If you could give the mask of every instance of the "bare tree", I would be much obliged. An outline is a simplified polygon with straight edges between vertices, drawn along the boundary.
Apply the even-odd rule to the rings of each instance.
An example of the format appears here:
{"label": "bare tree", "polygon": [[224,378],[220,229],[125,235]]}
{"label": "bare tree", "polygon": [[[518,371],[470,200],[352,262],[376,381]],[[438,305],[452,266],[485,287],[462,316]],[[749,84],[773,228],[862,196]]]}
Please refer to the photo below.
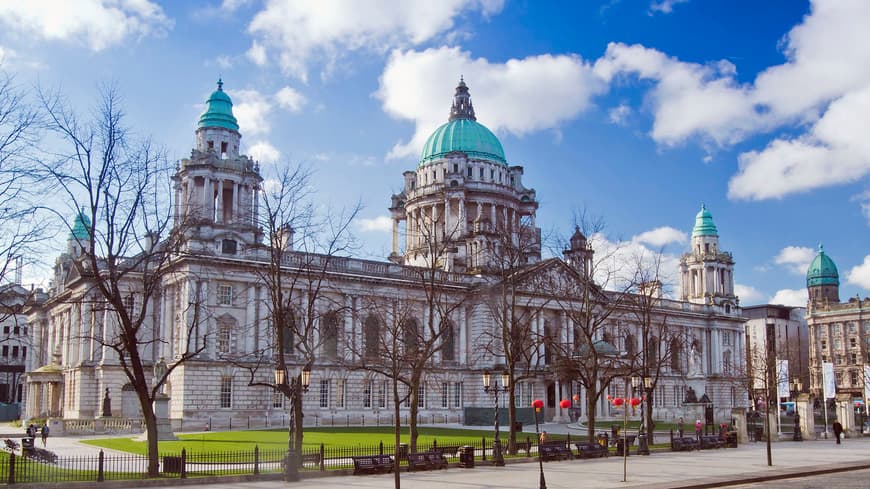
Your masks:
{"label": "bare tree", "polygon": [[[42,169],[55,188],[80,213],[78,219],[85,228],[86,236],[78,236],[81,252],[74,264],[91,286],[85,297],[96,297],[97,306],[107,309],[114,324],[105,336],[95,335],[94,340],[115,351],[120,366],[136,393],[146,426],[148,450],[148,475],[154,477],[158,476],[157,423],[152,404],[173,370],[203,350],[205,342],[183,345],[166,368],[151,368],[167,339],[153,332],[152,316],[162,285],[173,273],[172,259],[182,252],[186,227],[183,221],[172,222],[171,181],[172,168],[167,162],[164,153],[149,140],[136,141],[126,126],[117,88],[103,88],[94,120],[82,122],[60,98],[42,92],[40,97],[50,130],[59,138],[65,150],[47,156]],[[194,313],[189,328],[196,328],[201,314],[198,297],[190,297]]]}
{"label": "bare tree", "polygon": [[[355,241],[349,228],[361,208],[359,204],[335,213],[330,210],[318,215],[311,199],[313,192],[310,170],[306,166],[284,164],[277,168],[274,175],[269,175],[263,191],[259,225],[270,238],[265,250],[266,259],[257,270],[258,280],[268,288],[267,308],[272,332],[264,347],[237,358],[225,357],[248,371],[248,385],[268,388],[283,395],[291,404],[289,446],[292,455],[298,454],[303,442],[302,371],[310,370],[325,339],[335,337],[339,331],[326,329],[337,326],[333,320],[345,307],[332,299],[329,278],[336,262],[355,248]],[[273,369],[286,373],[282,382],[271,375]],[[260,375],[266,369],[270,375]]]}
{"label": "bare tree", "polygon": [[514,227],[493,228],[489,235],[490,241],[484,255],[479,261],[481,270],[488,281],[479,291],[480,298],[487,308],[493,323],[492,329],[484,331],[480,342],[486,355],[504,361],[504,371],[508,374],[509,384],[507,392],[509,427],[509,453],[516,453],[516,386],[519,381],[536,377],[543,365],[544,359],[539,353],[539,345],[544,339],[533,326],[533,320],[550,299],[546,288],[534,282],[547,278],[535,272],[546,264],[531,265],[531,257],[540,256],[540,236],[531,219],[527,217],[519,220]]}
{"label": "bare tree", "polygon": [[[39,207],[34,201],[34,193],[39,194],[40,186],[35,178],[33,148],[39,137],[41,122],[39,111],[27,102],[27,92],[14,84],[13,76],[0,72],[0,285],[12,282],[20,282],[21,270],[25,263],[31,263],[36,255],[34,246],[46,236],[45,220],[38,215]],[[0,322],[8,317],[13,305],[0,302]]]}

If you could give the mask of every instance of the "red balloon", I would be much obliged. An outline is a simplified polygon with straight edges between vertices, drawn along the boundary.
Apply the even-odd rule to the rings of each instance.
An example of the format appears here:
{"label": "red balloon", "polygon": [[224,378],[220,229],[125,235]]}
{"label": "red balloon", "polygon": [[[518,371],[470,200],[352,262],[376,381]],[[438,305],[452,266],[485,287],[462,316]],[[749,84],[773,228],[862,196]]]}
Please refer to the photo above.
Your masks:
{"label": "red balloon", "polygon": [[579,394],[574,394],[573,396],[573,400],[576,402],[578,402],[580,401],[580,397]]}
{"label": "red balloon", "polygon": [[622,406],[624,402],[624,399],[620,397],[618,397],[613,399],[613,404],[618,407]]}
{"label": "red balloon", "polygon": [[631,398],[630,401],[631,406],[635,407],[641,404],[641,399],[637,398]]}
{"label": "red balloon", "polygon": [[560,407],[564,409],[570,408],[572,402],[566,399],[564,399],[560,401]]}
{"label": "red balloon", "polygon": [[538,399],[535,399],[532,403],[532,407],[536,409],[539,409],[543,408],[544,404],[542,400]]}

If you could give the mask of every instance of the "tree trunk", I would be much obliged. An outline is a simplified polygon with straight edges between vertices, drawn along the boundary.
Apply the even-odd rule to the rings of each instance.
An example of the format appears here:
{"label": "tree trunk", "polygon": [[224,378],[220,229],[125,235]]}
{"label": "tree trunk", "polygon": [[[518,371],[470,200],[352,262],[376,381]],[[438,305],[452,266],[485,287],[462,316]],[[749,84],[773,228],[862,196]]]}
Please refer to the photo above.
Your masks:
{"label": "tree trunk", "polygon": [[394,375],[392,379],[393,388],[394,410],[394,461],[395,465],[394,470],[394,489],[400,489],[400,451],[399,453],[400,443],[401,422],[400,413],[400,404],[398,390],[398,381],[396,376]]}
{"label": "tree trunk", "polygon": [[597,403],[597,399],[592,392],[592,389],[587,388],[586,402],[587,422],[587,434],[590,441],[595,440],[596,405]]}
{"label": "tree trunk", "polygon": [[409,424],[409,449],[412,453],[417,451],[418,426],[419,406],[418,408],[419,396],[419,390],[420,378],[416,376],[411,378],[410,393]]}
{"label": "tree trunk", "polygon": [[[137,392],[139,395],[139,399],[146,430],[147,440],[148,468],[148,477],[159,477],[159,461],[157,420],[154,412],[152,403],[147,392]],[[147,390],[147,386],[143,389]]]}
{"label": "tree trunk", "polygon": [[509,401],[508,405],[509,419],[509,437],[508,450],[510,454],[515,455],[517,451],[516,446],[516,440],[517,434],[515,430],[516,418],[515,393],[514,388],[514,384],[512,381],[508,391],[508,397]]}
{"label": "tree trunk", "polygon": [[301,458],[303,438],[303,425],[304,427],[303,413],[301,383],[301,376],[297,379],[296,388],[294,394],[293,404],[294,418],[294,446],[297,453],[296,461],[301,464]]}

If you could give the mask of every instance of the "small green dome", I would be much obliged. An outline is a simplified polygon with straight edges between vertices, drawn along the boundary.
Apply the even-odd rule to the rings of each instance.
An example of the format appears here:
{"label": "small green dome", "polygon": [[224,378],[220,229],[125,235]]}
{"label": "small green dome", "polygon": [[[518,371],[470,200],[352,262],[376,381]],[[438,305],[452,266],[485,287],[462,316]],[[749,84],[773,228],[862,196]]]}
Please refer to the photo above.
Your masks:
{"label": "small green dome", "polygon": [[89,240],[89,231],[91,227],[91,222],[88,216],[84,214],[83,208],[77,215],[76,217],[70,233],[70,238],[78,240]]}
{"label": "small green dome", "polygon": [[239,127],[237,121],[232,112],[232,102],[230,98],[222,89],[223,82],[219,78],[217,90],[212,93],[207,101],[207,109],[201,116],[198,123],[198,128],[209,127],[219,127],[238,131]]}
{"label": "small green dome", "polygon": [[495,135],[487,128],[474,120],[468,119],[456,119],[442,125],[431,134],[424,145],[420,160],[421,166],[433,160],[445,156],[448,152],[459,151],[466,153],[470,157],[478,158],[495,161],[507,165],[501,143]]}
{"label": "small green dome", "polygon": [[818,253],[809,266],[807,273],[807,287],[827,285],[839,285],[839,277],[837,267],[831,258],[825,254],[823,247],[820,243]]}
{"label": "small green dome", "polygon": [[696,216],[696,221],[692,233],[692,237],[703,236],[718,236],[718,231],[713,221],[711,213],[706,208],[704,204],[702,204],[701,209]]}

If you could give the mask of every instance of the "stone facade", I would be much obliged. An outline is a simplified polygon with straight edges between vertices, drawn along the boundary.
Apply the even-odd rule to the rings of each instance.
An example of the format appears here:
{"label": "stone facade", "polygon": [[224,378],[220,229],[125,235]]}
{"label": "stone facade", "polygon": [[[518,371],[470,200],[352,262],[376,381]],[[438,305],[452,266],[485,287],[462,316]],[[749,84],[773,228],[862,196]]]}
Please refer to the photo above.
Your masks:
{"label": "stone facade", "polygon": [[[425,320],[425,293],[414,266],[423,264],[424,229],[448,244],[438,256],[445,298],[462,304],[449,317],[454,332],[448,348],[436,354],[426,374],[420,415],[423,422],[462,422],[464,407],[490,407],[492,398],[482,390],[481,372],[505,361],[487,351],[482,342],[498,335],[496,323],[478,291],[493,280],[486,267],[497,251],[497,233],[511,233],[512,242],[531,242],[522,259],[530,274],[565,274],[585,267],[593,253],[578,230],[564,258],[541,260],[540,233],[534,222],[538,205],[534,190],[522,186],[522,167],[510,166],[485,152],[460,148],[427,159],[414,171],[404,172],[404,191],[392,197],[390,208],[394,221],[393,252],[388,262],[333,256],[325,268],[328,287],[315,306],[318,327],[314,334],[325,334],[312,368],[310,388],[302,401],[306,424],[388,424],[393,413],[388,378],[357,368],[369,325],[386,320],[378,306],[397,299],[419,309],[419,317]],[[237,152],[241,134],[232,127],[210,126],[204,113],[191,157],[182,161],[174,178],[177,222],[193,220],[184,252],[178,256],[160,291],[148,304],[137,304],[134,284],[130,301],[151,311],[149,331],[160,341],[144,346],[141,354],[152,364],[163,358],[169,364],[190,344],[204,347],[202,353],[175,369],[168,380],[169,416],[176,427],[278,426],[285,420],[287,405],[268,388],[248,384],[271,381],[274,363],[266,353],[252,379],[238,362],[269,346],[272,335],[267,289],[261,278],[269,256],[258,224],[261,179],[258,163]],[[99,418],[106,389],[112,397],[112,417],[137,418],[139,408],[113,352],[93,341],[94,335],[110,334],[116,322],[90,288],[75,259],[87,250],[79,235],[71,234],[67,252],[58,259],[53,289],[28,312],[34,343],[34,368],[29,377],[30,399],[24,417],[51,415],[78,420]],[[693,350],[693,384],[711,399],[722,418],[735,406],[746,406],[746,394],[730,375],[742,367],[743,321],[733,287],[731,255],[718,250],[718,236],[702,235],[698,244],[683,259],[684,277],[696,284],[685,300],[659,299],[652,313],[676,326]],[[586,395],[572,380],[555,378],[553,361],[542,341],[535,354],[535,375],[516,384],[517,404],[525,407],[535,398],[546,399],[545,419],[568,420],[569,412],[558,407],[559,400]],[[533,332],[576,347],[575,326],[556,302],[530,289],[521,291]],[[682,415],[690,360],[685,353],[670,361],[653,397],[656,418],[671,419]],[[627,338],[638,338],[639,327],[631,310],[621,310],[602,331],[620,353],[630,348]],[[326,258],[289,249],[284,266],[288,274]],[[474,118],[467,88],[460,84],[450,120]],[[597,414],[605,420],[613,414],[603,398]],[[220,88],[211,98],[232,107]],[[619,382],[610,389],[618,395],[625,387]],[[202,322],[191,328],[195,316]],[[398,246],[404,233],[404,249]]]}

